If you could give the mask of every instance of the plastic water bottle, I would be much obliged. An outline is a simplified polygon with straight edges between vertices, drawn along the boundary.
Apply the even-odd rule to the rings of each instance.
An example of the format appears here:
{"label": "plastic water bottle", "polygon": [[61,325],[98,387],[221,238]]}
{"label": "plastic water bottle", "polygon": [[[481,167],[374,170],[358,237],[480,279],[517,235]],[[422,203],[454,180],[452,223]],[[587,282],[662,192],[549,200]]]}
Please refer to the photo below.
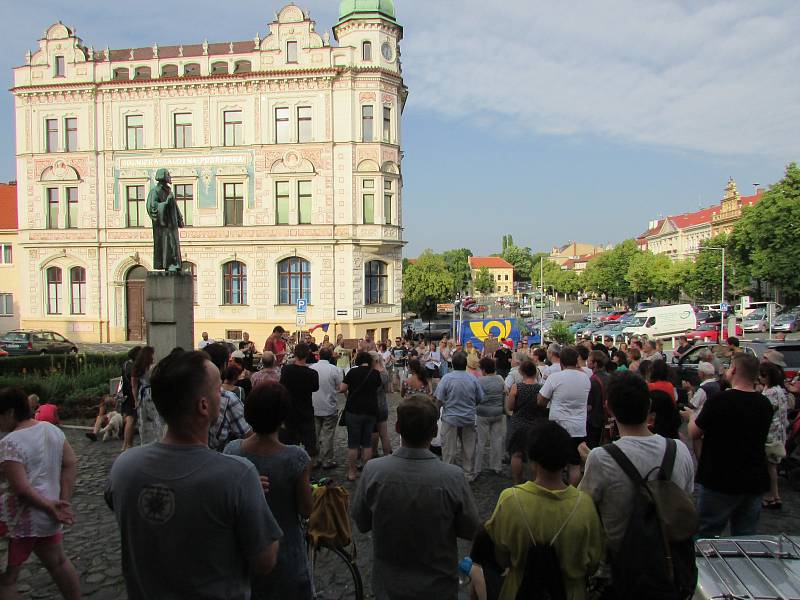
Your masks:
{"label": "plastic water bottle", "polygon": [[469,556],[466,556],[459,562],[458,567],[458,578],[460,587],[465,587],[469,585],[471,581],[471,577],[470,575],[473,562]]}

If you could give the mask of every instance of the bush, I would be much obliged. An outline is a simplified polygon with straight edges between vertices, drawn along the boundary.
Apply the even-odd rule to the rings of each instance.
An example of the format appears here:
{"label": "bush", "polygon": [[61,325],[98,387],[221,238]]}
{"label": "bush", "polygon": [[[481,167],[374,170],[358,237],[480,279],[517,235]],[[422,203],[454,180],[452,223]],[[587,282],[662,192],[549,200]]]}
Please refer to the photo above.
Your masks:
{"label": "bush", "polygon": [[100,398],[109,391],[109,380],[120,375],[120,366],[115,364],[87,366],[75,373],[53,372],[49,374],[26,374],[0,375],[0,387],[21,387],[27,394],[36,393],[42,403],[49,402],[57,404],[62,418],[93,417]]}
{"label": "bush", "polygon": [[551,326],[546,336],[551,340],[561,344],[566,344],[574,342],[575,337],[569,330],[569,324],[563,321],[554,321]]}
{"label": "bush", "polygon": [[70,353],[58,355],[42,354],[44,355],[12,356],[0,358],[0,375],[32,374],[37,373],[44,374],[56,372],[69,373],[76,373],[93,366],[114,366],[118,371],[127,358],[127,353]]}

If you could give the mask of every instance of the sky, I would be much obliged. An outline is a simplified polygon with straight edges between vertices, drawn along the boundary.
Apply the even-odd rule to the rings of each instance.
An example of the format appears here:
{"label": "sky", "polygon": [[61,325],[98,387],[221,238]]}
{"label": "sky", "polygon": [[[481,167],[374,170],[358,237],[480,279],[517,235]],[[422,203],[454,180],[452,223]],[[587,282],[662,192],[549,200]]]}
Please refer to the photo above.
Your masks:
{"label": "sky", "polygon": [[[650,220],[718,203],[730,176],[744,195],[780,180],[786,164],[800,159],[800,35],[800,2],[693,1],[588,0],[578,3],[537,0],[393,0],[405,35],[401,45],[404,76],[410,95],[403,114],[404,256],[413,257],[425,249],[470,248],[476,256],[500,251],[502,234],[512,234],[516,244],[540,251],[574,240],[598,244],[615,243],[645,231]],[[9,89],[13,67],[24,64],[25,51],[34,50],[45,29],[58,19],[75,29],[86,45],[115,48],[252,39],[257,32],[264,38],[268,24],[284,2],[230,0],[224,7],[208,0],[138,0],[134,2],[60,2],[49,0],[0,0],[0,70]],[[13,98],[9,91],[0,95],[0,180],[15,179]],[[339,0],[308,0],[297,4],[309,10],[320,34],[335,24]]]}

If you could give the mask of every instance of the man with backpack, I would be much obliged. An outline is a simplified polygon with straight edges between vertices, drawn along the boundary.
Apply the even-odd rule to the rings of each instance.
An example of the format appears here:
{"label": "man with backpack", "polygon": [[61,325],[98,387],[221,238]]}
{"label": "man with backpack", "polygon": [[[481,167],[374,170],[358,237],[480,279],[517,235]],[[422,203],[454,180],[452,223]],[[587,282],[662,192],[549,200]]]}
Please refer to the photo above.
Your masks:
{"label": "man with backpack", "polygon": [[[609,411],[615,417],[621,438],[612,444],[588,451],[588,447],[582,446],[582,455],[586,457],[585,474],[578,488],[592,495],[605,529],[607,544],[607,563],[601,570],[601,577],[610,579],[614,592],[608,596],[620,599],[677,600],[690,596],[695,587],[697,577],[693,541],[697,526],[697,517],[692,499],[694,472],[692,457],[684,444],[653,434],[646,425],[651,405],[647,383],[637,374],[625,371],[613,374],[609,379],[606,390]],[[659,513],[674,520],[660,522]],[[675,523],[677,528],[666,524]]]}

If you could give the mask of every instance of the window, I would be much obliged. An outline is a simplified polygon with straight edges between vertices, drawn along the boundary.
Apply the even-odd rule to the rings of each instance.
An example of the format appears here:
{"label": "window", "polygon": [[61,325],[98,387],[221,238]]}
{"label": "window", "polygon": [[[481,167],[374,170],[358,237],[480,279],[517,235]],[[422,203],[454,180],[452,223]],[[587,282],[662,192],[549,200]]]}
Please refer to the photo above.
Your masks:
{"label": "window", "polygon": [[136,80],[151,79],[151,71],[150,67],[137,67],[134,72],[134,79]]}
{"label": "window", "polygon": [[223,115],[224,125],[224,146],[235,146],[243,144],[243,135],[242,110],[232,110],[230,111],[224,111]]}
{"label": "window", "polygon": [[144,141],[143,136],[144,132],[143,127],[143,115],[130,115],[126,117],[126,131],[127,149],[129,150],[140,149],[144,147]]}
{"label": "window", "polygon": [[289,182],[276,182],[276,224],[289,224]]}
{"label": "window", "polygon": [[228,64],[225,62],[219,61],[221,62],[216,62],[212,64],[211,69],[211,74],[228,74]]}
{"label": "window", "polygon": [[228,340],[235,340],[239,341],[243,339],[243,330],[226,330],[225,338]]}
{"label": "window", "polygon": [[68,152],[77,150],[77,118],[65,118],[65,130],[64,151]]}
{"label": "window", "polygon": [[373,106],[369,105],[364,105],[362,108],[362,141],[374,141],[373,116]]}
{"label": "window", "polygon": [[393,182],[390,180],[384,180],[384,204],[383,208],[384,214],[384,224],[392,224],[393,190]]}
{"label": "window", "polygon": [[290,128],[289,119],[290,113],[288,107],[275,108],[275,119],[276,139],[276,143],[288,143],[290,140]]}
{"label": "window", "polygon": [[176,113],[174,116],[174,148],[184,148],[192,146],[192,128],[191,113]]}
{"label": "window", "polygon": [[184,76],[201,76],[201,69],[200,64],[196,63],[185,64],[184,71]]}
{"label": "window", "polygon": [[292,257],[284,260],[278,264],[279,285],[279,303],[283,305],[295,305],[298,299],[302,298],[310,303],[310,283],[311,279],[310,264],[307,260],[296,257]]}
{"label": "window", "polygon": [[178,65],[164,65],[162,68],[161,76],[166,78],[167,77],[178,77]]}
{"label": "window", "polygon": [[223,265],[223,280],[224,284],[223,295],[224,304],[229,305],[243,305],[247,304],[247,281],[246,266],[242,263],[238,261],[231,261]]}
{"label": "window", "polygon": [[[362,222],[365,224],[374,224],[374,193],[371,191],[362,193]],[[365,190],[374,190],[374,180],[369,179],[363,181],[362,186]]]}
{"label": "window", "polygon": [[129,70],[125,67],[115,68],[113,74],[113,80],[129,80]]}
{"label": "window", "polygon": [[299,224],[310,224],[312,221],[312,181],[298,181],[298,204]]}
{"label": "window", "polygon": [[370,41],[364,41],[362,44],[362,61],[372,61],[372,45]]}
{"label": "window", "polygon": [[0,316],[13,316],[13,295],[10,293],[0,293]]}
{"label": "window", "polygon": [[193,184],[176,184],[174,187],[174,192],[177,204],[183,216],[185,226],[192,226],[193,222]]}
{"label": "window", "polygon": [[234,69],[234,73],[248,73],[252,71],[252,66],[251,62],[246,60],[236,61]]}
{"label": "window", "polygon": [[288,41],[286,47],[287,59],[287,63],[298,63],[298,43],[295,41]]}
{"label": "window", "polygon": [[61,314],[61,295],[62,273],[61,269],[57,267],[51,267],[46,270],[47,292],[47,314]]}
{"label": "window", "polygon": [[67,209],[66,215],[67,219],[66,226],[68,228],[78,228],[78,188],[74,187],[69,187],[65,189],[66,193]]}
{"label": "window", "polygon": [[126,186],[127,208],[127,227],[144,227],[147,220],[147,216],[144,192],[144,185],[132,185]]}
{"label": "window", "polygon": [[71,314],[85,314],[86,288],[86,270],[82,267],[72,267],[70,271],[71,305]]}
{"label": "window", "polygon": [[224,183],[224,225],[230,225],[239,226],[243,225],[243,210],[244,202],[243,193],[244,183]]}
{"label": "window", "polygon": [[197,272],[196,265],[185,260],[182,264],[183,272],[191,274],[193,285],[193,300],[194,304],[197,304],[198,291],[197,284]]}
{"label": "window", "polygon": [[297,123],[298,133],[297,138],[298,142],[308,142],[312,141],[313,134],[312,129],[312,111],[311,107],[297,107]]}
{"label": "window", "polygon": [[366,263],[365,268],[365,304],[387,304],[387,292],[388,280],[386,264],[385,262],[374,260]]}
{"label": "window", "polygon": [[47,196],[47,228],[51,229],[55,229],[59,227],[59,192],[58,188],[47,188],[46,192]]}
{"label": "window", "polygon": [[65,56],[55,56],[55,63],[54,68],[55,66],[54,75],[56,77],[65,77]]}
{"label": "window", "polygon": [[12,264],[13,262],[12,244],[0,244],[0,264]]}
{"label": "window", "polygon": [[391,107],[383,107],[383,142],[391,142]]}
{"label": "window", "polygon": [[46,136],[45,140],[46,146],[46,152],[58,152],[58,119],[46,119]]}

